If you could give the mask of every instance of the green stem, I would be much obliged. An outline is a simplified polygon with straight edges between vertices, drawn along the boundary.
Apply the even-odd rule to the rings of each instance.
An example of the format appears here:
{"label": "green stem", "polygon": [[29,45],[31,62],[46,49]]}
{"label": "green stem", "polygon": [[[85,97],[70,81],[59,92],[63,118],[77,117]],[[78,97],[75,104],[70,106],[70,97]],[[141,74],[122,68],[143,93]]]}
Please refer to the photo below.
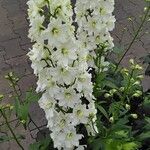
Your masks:
{"label": "green stem", "polygon": [[104,46],[100,46],[98,50],[98,54],[97,55],[98,59],[96,64],[98,68],[98,73],[97,74],[99,75],[102,68],[101,67],[101,60],[105,47]]}
{"label": "green stem", "polygon": [[124,102],[129,89],[131,82],[132,76],[133,78],[134,69],[133,69],[130,75],[130,78],[127,86],[124,92],[124,94],[122,100]]}
{"label": "green stem", "polygon": [[[21,103],[21,99],[19,93],[17,92],[16,85],[10,77],[10,81],[11,81],[14,92],[18,98]],[[40,129],[33,120],[30,115],[29,113],[28,115],[31,121],[40,132],[41,130]]]}
{"label": "green stem", "polygon": [[119,66],[123,59],[126,55],[127,53],[130,49],[138,36],[141,31],[144,24],[146,20],[149,13],[150,7],[150,5],[147,9],[147,10],[141,23],[141,24],[138,29],[136,33],[128,47],[123,55],[119,61],[116,67],[115,72],[117,71]]}
{"label": "green stem", "polygon": [[0,111],[2,115],[5,120],[6,123],[8,127],[16,142],[21,149],[24,150],[23,146],[21,144],[17,138],[14,132],[13,131],[13,130],[10,125],[6,116],[4,112],[0,109]]}

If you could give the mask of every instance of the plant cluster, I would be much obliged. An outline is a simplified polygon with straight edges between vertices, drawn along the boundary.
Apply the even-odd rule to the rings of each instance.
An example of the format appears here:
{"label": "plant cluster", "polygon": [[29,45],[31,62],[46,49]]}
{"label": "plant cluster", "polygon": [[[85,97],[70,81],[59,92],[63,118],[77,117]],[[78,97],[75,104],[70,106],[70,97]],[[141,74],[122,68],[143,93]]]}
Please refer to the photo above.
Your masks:
{"label": "plant cluster", "polygon": [[29,150],[51,150],[55,149],[64,150],[136,150],[149,150],[150,130],[150,115],[149,111],[150,107],[150,91],[144,92],[141,83],[143,78],[142,71],[142,67],[132,59],[129,62],[129,68],[120,67],[120,63],[139,35],[143,25],[147,19],[150,10],[149,1],[140,25],[131,42],[119,62],[109,60],[108,53],[112,52],[114,47],[113,40],[110,34],[114,27],[115,19],[112,13],[114,9],[114,0],[78,0],[73,5],[70,0],[29,0],[27,4],[29,8],[28,12],[30,23],[29,37],[34,44],[28,55],[32,62],[31,66],[38,79],[36,91],[41,94],[36,95],[32,90],[27,92],[24,99],[18,91],[18,83],[19,79],[13,73],[9,73],[5,78],[9,80],[10,85],[14,90],[14,104],[3,104],[4,95],[0,95],[1,104],[0,107],[0,113],[4,120],[4,123],[0,127],[6,124],[13,137],[0,137],[0,142],[8,141],[14,139],[20,148],[20,149],[25,150],[20,141],[24,136],[16,135],[9,121],[9,117],[14,111],[18,119],[18,124],[22,123],[26,130],[30,122],[32,122],[41,135],[43,131],[36,124],[29,113],[29,108],[32,102],[38,101],[40,107],[44,110],[47,121],[47,128],[49,129],[48,136],[44,136],[42,140],[34,143],[29,146]]}

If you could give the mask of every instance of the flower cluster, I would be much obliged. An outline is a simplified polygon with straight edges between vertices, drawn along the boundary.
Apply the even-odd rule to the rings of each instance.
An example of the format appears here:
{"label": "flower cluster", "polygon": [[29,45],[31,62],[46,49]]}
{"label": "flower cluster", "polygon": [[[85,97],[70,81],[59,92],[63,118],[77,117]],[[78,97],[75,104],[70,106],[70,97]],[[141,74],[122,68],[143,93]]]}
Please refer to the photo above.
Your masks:
{"label": "flower cluster", "polygon": [[54,140],[54,148],[67,150],[68,149],[84,149],[84,146],[79,145],[79,140],[83,138],[83,135],[77,132],[78,125],[85,124],[89,130],[89,134],[92,134],[94,130],[93,127],[93,123],[96,119],[96,111],[95,106],[92,95],[93,87],[91,80],[91,74],[88,73],[88,65],[86,60],[88,53],[85,47],[84,49],[75,36],[75,28],[72,24],[73,11],[70,0],[29,0],[28,3],[29,8],[28,11],[29,16],[30,24],[29,36],[34,43],[32,48],[28,54],[32,63],[32,67],[34,71],[38,78],[37,85],[37,92],[42,92],[43,94],[39,102],[40,107],[45,111],[46,118],[48,121],[48,126],[51,132],[51,138]]}
{"label": "flower cluster", "polygon": [[[114,9],[114,0],[84,0],[86,1],[81,0],[77,0],[75,11],[76,13],[76,20],[78,24],[77,36],[82,45],[86,48],[89,52],[87,59],[87,60],[89,67],[93,67],[96,68],[93,58],[95,59],[97,56],[102,58],[101,59],[101,66],[98,66],[103,68],[103,72],[104,71],[106,70],[109,63],[105,61],[104,55],[105,55],[107,51],[113,48],[113,40],[109,33],[114,27],[115,18],[112,14],[112,13]],[[101,45],[105,49],[100,49]],[[100,55],[97,54],[100,53]]]}
{"label": "flower cluster", "polygon": [[[76,149],[80,150],[84,149],[85,145],[79,145],[79,141],[84,137],[79,130],[77,134],[78,127],[82,124],[86,126],[88,133],[93,135],[96,131],[95,121],[96,121],[96,112],[94,101],[94,96],[92,95],[93,89],[93,85],[91,81],[91,75],[89,72],[89,67],[95,67],[93,58],[96,54],[94,50],[96,49],[98,44],[107,43],[107,49],[111,48],[113,45],[109,32],[113,28],[114,18],[112,17],[113,5],[113,0],[84,0],[86,1],[77,0],[75,10],[78,27],[73,26],[73,9],[70,0],[28,0],[28,12],[30,23],[29,37],[35,43],[28,54],[32,63],[32,67],[38,78],[36,91],[43,93],[39,103],[40,107],[45,111],[45,116],[48,121],[48,125],[47,125],[51,132],[51,137],[54,143],[54,147],[58,149],[71,150]],[[103,64],[107,64],[104,59],[104,57],[102,57]]]}

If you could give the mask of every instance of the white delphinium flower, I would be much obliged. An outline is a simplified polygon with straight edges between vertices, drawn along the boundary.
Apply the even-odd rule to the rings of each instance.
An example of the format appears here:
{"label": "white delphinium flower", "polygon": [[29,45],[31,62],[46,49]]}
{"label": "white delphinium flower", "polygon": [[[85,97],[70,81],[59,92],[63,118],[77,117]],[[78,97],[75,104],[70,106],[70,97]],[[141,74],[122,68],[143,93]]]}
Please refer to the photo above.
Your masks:
{"label": "white delphinium flower", "polygon": [[[106,62],[104,56],[107,52],[109,50],[113,48],[113,39],[110,35],[109,31],[111,31],[114,27],[115,18],[113,17],[112,13],[114,9],[114,0],[87,0],[85,1],[81,0],[77,0],[76,7],[75,6],[76,17],[76,21],[78,25],[77,34],[77,38],[80,40],[81,44],[88,52],[87,58],[88,66],[94,68],[95,70],[100,69],[100,71],[106,71],[109,64],[110,63]],[[92,122],[89,122],[87,129],[90,135],[91,133],[93,136],[96,130],[97,133],[95,121],[96,117],[94,117],[94,121],[92,118]],[[78,82],[82,80],[78,80],[77,79],[78,83],[76,83],[77,89],[80,91],[86,87],[85,85]],[[92,112],[90,116],[96,116],[96,110],[94,114],[95,106],[96,105],[92,104],[93,106],[91,110],[91,112]],[[97,56],[100,61],[99,66],[96,65],[98,64],[94,64],[94,60]],[[87,88],[84,92],[85,97],[90,101],[90,98],[88,99],[87,97],[91,97],[91,95],[88,96]],[[104,47],[103,52],[100,51],[100,45],[104,45]],[[89,88],[89,91],[91,91],[91,88]],[[86,84],[87,86],[86,82],[82,82]],[[101,54],[101,55],[98,54],[102,53]],[[89,109],[90,111],[90,106]]]}
{"label": "white delphinium flower", "polygon": [[68,40],[67,42],[62,45],[61,45],[57,47],[57,51],[53,52],[52,57],[53,60],[54,58],[56,62],[57,60],[57,64],[60,65],[65,66],[63,67],[70,65],[68,64],[72,64],[74,60],[78,59],[77,58],[76,49],[76,45],[72,42],[74,41]]}
{"label": "white delphinium flower", "polygon": [[56,101],[55,99],[51,97],[51,94],[50,96],[48,92],[47,92],[43,94],[39,101],[39,104],[40,106],[45,112],[47,120],[53,121],[52,120],[51,118],[54,117],[54,112]]}
{"label": "white delphinium flower", "polygon": [[51,12],[51,14],[58,18],[62,19],[62,21],[71,21],[71,18],[73,14],[72,7],[70,4],[70,0],[64,0],[66,1],[58,0],[52,0],[54,1],[50,1],[49,5]]}
{"label": "white delphinium flower", "polygon": [[79,141],[83,136],[84,135],[78,134],[76,133],[76,129],[73,127],[68,127],[70,128],[65,128],[65,130],[62,130],[58,132],[57,131],[52,133],[51,134],[52,139],[55,141],[54,144],[55,149],[56,147],[59,148],[63,147],[64,149],[65,150],[69,148],[73,150],[73,149],[76,145],[77,148],[79,145]]}
{"label": "white delphinium flower", "polygon": [[101,32],[101,30],[103,30],[105,26],[103,25],[102,24],[102,18],[97,19],[96,15],[95,17],[87,16],[86,21],[87,19],[88,23],[84,25],[84,30],[88,31],[88,35],[93,36],[93,33]]}
{"label": "white delphinium flower", "polygon": [[43,10],[41,9],[45,4],[45,0],[38,1],[32,0],[31,0],[27,2],[29,8],[28,11],[28,16],[30,20],[29,38],[33,41],[36,41],[39,37],[39,36],[41,33],[41,28],[43,28],[43,25],[42,25],[44,21],[45,17],[46,16],[44,16],[39,13]]}
{"label": "white delphinium flower", "polygon": [[92,100],[88,106],[89,115],[88,118],[88,124],[86,126],[88,134],[94,136],[97,132],[98,134],[98,130],[96,124],[96,122],[95,124],[97,117],[96,119],[97,109],[95,108],[95,104]]}
{"label": "white delphinium flower", "polygon": [[34,21],[30,23],[31,28],[29,29],[29,33],[28,37],[33,41],[35,41],[35,38],[37,41],[37,38],[40,42],[41,38],[40,40],[39,37],[43,28],[44,28],[42,24],[43,24],[45,18],[43,17],[45,16],[36,16],[36,18],[34,18]]}
{"label": "white delphinium flower", "polygon": [[114,46],[113,42],[113,38],[111,37],[109,32],[105,32],[105,30],[104,30],[100,33],[102,34],[96,33],[95,32],[95,36],[92,38],[91,36],[91,41],[92,41],[97,44],[97,45],[101,43],[105,44],[106,48],[107,47],[106,51],[108,48],[108,50],[113,48]]}
{"label": "white delphinium flower", "polygon": [[52,19],[50,23],[48,24],[48,28],[42,31],[42,39],[46,40],[50,40],[51,45],[54,46],[58,46],[58,45],[60,46],[69,40],[71,37],[70,32],[74,29],[67,23],[63,23],[61,19]]}
{"label": "white delphinium flower", "polygon": [[51,75],[49,72],[49,69],[43,69],[39,74],[39,76],[38,74],[39,80],[37,82],[37,87],[36,91],[38,92],[42,92],[46,90],[47,90],[47,93],[48,91],[50,95],[54,97],[54,95],[58,94],[60,91],[59,87],[57,86],[55,78],[52,76]]}
{"label": "white delphinium flower", "polygon": [[114,10],[114,0],[96,0],[98,1],[94,0],[92,1],[97,4],[93,7],[92,6],[93,12],[93,14],[97,15],[101,15],[102,17],[106,15],[111,14]]}
{"label": "white delphinium flower", "polygon": [[44,46],[41,44],[35,43],[32,48],[28,54],[29,55],[31,60],[35,60],[39,61],[45,58],[48,58],[49,57],[49,53],[48,50],[44,49]]}
{"label": "white delphinium flower", "polygon": [[73,85],[75,89],[76,87],[77,91],[81,92],[88,100],[93,98],[92,94],[93,90],[93,86],[91,82],[91,75],[89,73],[85,72],[86,73],[79,74],[77,75],[77,79],[74,85]]}
{"label": "white delphinium flower", "polygon": [[66,88],[61,88],[60,90],[60,94],[58,94],[54,97],[59,101],[59,105],[65,107],[69,107],[74,108],[75,104],[79,103],[81,100],[80,99],[81,95],[76,93],[76,91],[74,89],[70,88],[64,89]]}
{"label": "white delphinium flower", "polygon": [[79,147],[74,150],[86,150],[84,149],[88,146],[84,145],[79,145],[81,146],[77,146]]}
{"label": "white delphinium flower", "polygon": [[58,85],[65,85],[63,84],[69,85],[73,83],[75,81],[76,77],[76,73],[73,67],[68,67],[70,66],[65,67],[61,66],[58,66],[52,69],[49,70],[51,71],[49,71],[53,77],[55,77],[56,80]]}
{"label": "white delphinium flower", "polygon": [[[76,125],[84,124],[89,127],[89,134],[94,135],[95,131],[97,132],[95,125],[96,117],[96,112],[95,105],[93,101],[94,98],[92,94],[93,90],[93,85],[91,81],[92,76],[88,72],[90,67],[95,67],[92,58],[96,57],[95,50],[100,43],[107,43],[107,47],[111,48],[113,45],[112,39],[109,32],[114,27],[112,13],[113,8],[108,8],[113,6],[113,0],[77,0],[76,7],[76,18],[78,25],[77,31],[76,31],[72,21],[73,11],[70,0],[29,0],[28,4],[29,8],[28,12],[30,21],[30,25],[29,36],[35,43],[32,49],[28,54],[32,62],[32,67],[38,78],[36,92],[42,92],[43,94],[39,102],[40,107],[44,110],[48,123],[48,127],[51,131],[51,137],[54,142],[54,147],[60,150],[75,150],[73,149],[83,150],[85,146],[79,146],[79,141],[84,136],[76,133]],[[107,64],[102,57],[101,60],[105,67]],[[109,6],[107,2],[111,3]],[[85,103],[83,99],[85,99]]]}
{"label": "white delphinium flower", "polygon": [[81,103],[78,104],[74,107],[72,116],[73,120],[72,123],[73,125],[77,125],[81,123],[86,124],[87,124],[88,120],[89,113],[87,107],[86,109],[86,105],[80,104]]}
{"label": "white delphinium flower", "polygon": [[38,75],[39,71],[40,73],[46,65],[47,64],[43,61],[39,61],[30,59],[32,60],[32,62],[31,66],[34,71],[34,74],[37,75]]}
{"label": "white delphinium flower", "polygon": [[60,112],[62,111],[55,113],[55,115],[54,122],[55,122],[53,126],[53,131],[56,132],[62,131],[71,126],[70,122],[72,121],[69,115],[70,114],[64,114],[64,112]]}
{"label": "white delphinium flower", "polygon": [[91,52],[93,53],[89,56],[95,56],[93,52],[93,50],[95,50],[97,45],[101,44],[105,44],[106,46],[105,50],[110,49],[112,49],[113,45],[113,40],[109,33],[114,27],[115,18],[114,17],[112,14],[112,13],[114,9],[114,0],[91,0],[93,1],[87,0],[87,1],[86,5],[82,0],[78,0],[76,4],[76,6],[75,10],[77,14],[77,19],[76,19],[79,26],[78,29],[77,33],[77,37],[81,40],[82,40],[83,34],[85,38],[83,39],[83,43],[86,43],[87,50],[88,50],[90,54]]}

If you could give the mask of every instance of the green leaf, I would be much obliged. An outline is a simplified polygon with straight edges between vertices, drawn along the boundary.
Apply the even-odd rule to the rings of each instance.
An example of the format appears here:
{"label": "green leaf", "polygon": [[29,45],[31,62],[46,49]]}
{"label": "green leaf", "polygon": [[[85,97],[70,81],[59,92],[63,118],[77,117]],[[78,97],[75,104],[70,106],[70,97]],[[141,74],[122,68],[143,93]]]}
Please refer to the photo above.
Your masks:
{"label": "green leaf", "polygon": [[148,132],[141,133],[139,137],[142,141],[143,140],[150,138],[150,131],[146,131]]}
{"label": "green leaf", "polygon": [[114,122],[116,123],[112,125],[111,129],[112,131],[116,131],[117,129],[117,131],[120,130],[125,130],[130,131],[131,129],[131,127],[127,125],[129,121],[127,116],[125,117],[120,119],[116,122]]}
{"label": "green leaf", "polygon": [[145,120],[147,123],[148,125],[149,123],[149,130],[150,128],[150,117],[146,117]]}
{"label": "green leaf", "polygon": [[15,110],[17,114],[18,114],[18,113],[20,106],[19,98],[17,96],[15,99],[15,103],[14,107],[15,105]]}
{"label": "green leaf", "polygon": [[121,141],[119,141],[112,139],[106,139],[105,146],[105,150],[122,150],[122,146]]}
{"label": "green leaf", "polygon": [[96,106],[101,113],[109,120],[109,116],[105,109],[101,106],[97,104],[96,105]]}
{"label": "green leaf", "polygon": [[29,104],[23,104],[25,105],[20,105],[20,108],[18,110],[18,115],[21,120],[23,120],[27,121],[28,117]]}
{"label": "green leaf", "polygon": [[118,89],[118,88],[115,84],[115,83],[110,80],[105,80],[104,85],[110,88],[114,89]]}
{"label": "green leaf", "polygon": [[145,97],[144,100],[144,106],[150,106],[150,95],[149,95]]}
{"label": "green leaf", "polygon": [[118,137],[123,138],[127,138],[128,136],[128,131],[122,130],[118,131],[115,132],[115,133]]}
{"label": "green leaf", "polygon": [[139,146],[137,143],[133,142],[130,142],[123,144],[122,150],[137,150],[137,149]]}
{"label": "green leaf", "polygon": [[26,103],[37,102],[39,100],[40,96],[40,95],[36,93],[32,88],[30,91],[26,92],[26,96],[25,101]]}
{"label": "green leaf", "polygon": [[[49,137],[45,139],[38,142],[36,142],[32,144],[30,144],[29,149],[30,150],[49,150],[48,146],[49,148],[49,146],[52,142],[52,141]],[[51,150],[52,150],[52,149],[51,148]]]}
{"label": "green leaf", "polygon": [[92,148],[92,150],[100,150],[104,149],[103,144],[103,143],[102,139],[98,138],[99,139],[95,139],[91,142],[93,143],[90,143],[90,144]]}
{"label": "green leaf", "polygon": [[136,149],[140,146],[136,143],[134,142],[127,142],[122,140],[108,139],[107,138],[105,146],[105,150],[138,150]]}

